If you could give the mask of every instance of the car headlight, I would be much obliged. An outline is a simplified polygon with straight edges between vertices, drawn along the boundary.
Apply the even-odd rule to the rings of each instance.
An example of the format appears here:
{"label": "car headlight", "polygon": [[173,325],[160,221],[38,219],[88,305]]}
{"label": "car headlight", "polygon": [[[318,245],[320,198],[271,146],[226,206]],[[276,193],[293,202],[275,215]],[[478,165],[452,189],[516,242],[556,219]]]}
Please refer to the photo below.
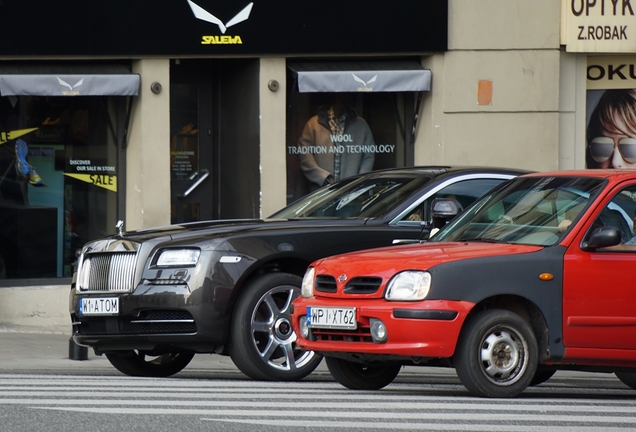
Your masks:
{"label": "car headlight", "polygon": [[168,249],[161,252],[157,261],[157,266],[196,266],[200,255],[200,249]]}
{"label": "car headlight", "polygon": [[90,275],[91,267],[91,260],[85,257],[80,257],[80,264],[78,270],[76,282],[76,286],[81,290],[87,290],[89,286]]}
{"label": "car headlight", "polygon": [[313,297],[313,291],[315,271],[314,267],[310,267],[306,272],[303,278],[301,286],[301,296],[305,298]]}
{"label": "car headlight", "polygon": [[405,271],[395,275],[390,281],[385,296],[386,300],[411,301],[416,301],[423,300],[429,293],[431,282],[431,274],[425,271]]}

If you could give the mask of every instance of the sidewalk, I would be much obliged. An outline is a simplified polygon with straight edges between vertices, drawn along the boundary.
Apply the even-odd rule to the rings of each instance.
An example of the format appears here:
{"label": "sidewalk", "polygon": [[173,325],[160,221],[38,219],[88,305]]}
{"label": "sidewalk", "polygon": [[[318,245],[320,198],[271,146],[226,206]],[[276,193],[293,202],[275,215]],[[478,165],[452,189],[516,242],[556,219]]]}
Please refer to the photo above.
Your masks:
{"label": "sidewalk", "polygon": [[[44,332],[26,328],[6,327],[0,327],[0,373],[51,373],[91,375],[124,375],[113,367],[105,356],[96,356],[92,349],[88,349],[88,360],[73,360],[69,358],[70,328],[68,333],[58,331]],[[230,379],[248,379],[234,365],[229,357],[217,355],[197,354],[188,366],[177,376],[198,377],[212,377]]]}

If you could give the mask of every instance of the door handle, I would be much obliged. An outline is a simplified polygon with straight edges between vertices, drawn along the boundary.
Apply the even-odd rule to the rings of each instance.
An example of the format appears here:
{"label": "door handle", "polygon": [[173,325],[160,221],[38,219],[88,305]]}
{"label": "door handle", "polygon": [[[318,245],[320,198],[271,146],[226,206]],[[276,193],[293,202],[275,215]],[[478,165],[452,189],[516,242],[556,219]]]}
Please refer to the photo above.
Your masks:
{"label": "door handle", "polygon": [[188,179],[193,180],[193,182],[184,193],[178,195],[178,198],[181,199],[186,198],[190,194],[209,176],[209,172],[206,168],[198,172],[194,172]]}

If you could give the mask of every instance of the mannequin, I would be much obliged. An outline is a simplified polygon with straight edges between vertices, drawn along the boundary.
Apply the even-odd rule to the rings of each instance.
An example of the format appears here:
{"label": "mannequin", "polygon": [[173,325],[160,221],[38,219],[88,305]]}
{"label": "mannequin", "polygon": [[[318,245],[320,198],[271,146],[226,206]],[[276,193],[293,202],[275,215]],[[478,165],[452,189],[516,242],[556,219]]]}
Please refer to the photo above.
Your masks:
{"label": "mannequin", "polygon": [[310,189],[314,190],[320,187],[350,176],[371,171],[374,163],[374,154],[371,150],[375,144],[371,130],[365,120],[357,116],[356,112],[351,108],[355,101],[355,93],[336,93],[333,103],[330,107],[320,107],[317,114],[309,119],[304,128],[298,143],[300,150],[300,167],[310,183]]}

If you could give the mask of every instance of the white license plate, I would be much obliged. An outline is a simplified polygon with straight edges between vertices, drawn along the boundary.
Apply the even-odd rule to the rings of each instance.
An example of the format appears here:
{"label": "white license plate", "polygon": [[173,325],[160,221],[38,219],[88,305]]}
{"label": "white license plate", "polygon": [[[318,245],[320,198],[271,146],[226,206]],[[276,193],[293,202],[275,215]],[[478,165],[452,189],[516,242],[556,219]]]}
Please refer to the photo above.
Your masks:
{"label": "white license plate", "polygon": [[356,309],[354,308],[326,307],[307,307],[307,319],[310,327],[316,328],[348,329],[352,330],[357,328],[356,313]]}
{"label": "white license plate", "polygon": [[119,313],[119,298],[117,297],[107,298],[98,297],[94,298],[80,298],[78,306],[80,316],[81,315],[115,315]]}

